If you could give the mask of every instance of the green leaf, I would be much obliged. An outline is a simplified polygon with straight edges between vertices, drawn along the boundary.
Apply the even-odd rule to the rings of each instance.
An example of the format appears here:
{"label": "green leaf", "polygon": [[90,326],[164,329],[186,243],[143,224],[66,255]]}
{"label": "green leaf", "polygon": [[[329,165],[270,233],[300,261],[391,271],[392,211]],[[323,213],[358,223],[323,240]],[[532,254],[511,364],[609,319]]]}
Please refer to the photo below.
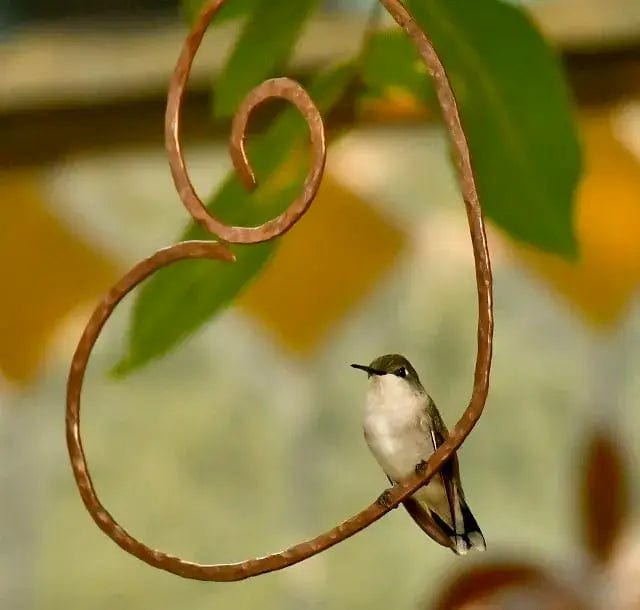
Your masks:
{"label": "green leaf", "polygon": [[572,219],[574,196],[581,169],[581,153],[572,116],[568,90],[558,58],[522,10],[498,0],[406,0],[407,7],[433,42],[452,82],[470,147],[480,196],[486,215],[513,237],[545,250],[569,257],[575,256],[576,248]]}
{"label": "green leaf", "polygon": [[287,60],[306,20],[318,3],[318,0],[260,0],[250,16],[222,73],[215,86],[214,105],[214,113],[217,118],[232,116],[246,94],[254,87],[268,77]]}
{"label": "green leaf", "polygon": [[426,67],[420,58],[414,45],[404,32],[396,29],[379,32],[371,37],[364,59],[362,70],[362,79],[368,94],[377,97],[383,97],[393,88],[403,89],[411,93],[419,100],[432,107],[437,102],[433,85],[428,75]]}
{"label": "green leaf", "polygon": [[[234,247],[237,261],[233,263],[206,261],[184,261],[160,270],[147,280],[140,289],[134,304],[126,354],[114,368],[115,375],[125,375],[167,352],[194,332],[221,309],[228,305],[263,267],[275,250],[276,241],[263,244]],[[291,162],[291,151],[303,143],[308,134],[306,124],[295,108],[287,108],[274,122],[262,137],[249,140],[249,156],[258,177],[266,186],[249,195],[231,172],[207,207],[226,222],[246,226],[255,226],[276,215],[286,208],[299,191],[306,172],[303,162],[296,169],[296,179],[283,187],[277,189],[267,181],[286,162]],[[308,91],[322,113],[326,113],[339,101],[354,77],[355,67],[350,64],[332,69],[316,76]],[[211,235],[192,222],[183,234],[182,239],[210,239]]]}
{"label": "green leaf", "polygon": [[[227,0],[224,5],[220,8],[213,21],[214,26],[226,21],[244,16],[250,13],[257,5],[262,0]],[[193,23],[203,7],[210,0],[183,0],[182,7],[188,22]]]}

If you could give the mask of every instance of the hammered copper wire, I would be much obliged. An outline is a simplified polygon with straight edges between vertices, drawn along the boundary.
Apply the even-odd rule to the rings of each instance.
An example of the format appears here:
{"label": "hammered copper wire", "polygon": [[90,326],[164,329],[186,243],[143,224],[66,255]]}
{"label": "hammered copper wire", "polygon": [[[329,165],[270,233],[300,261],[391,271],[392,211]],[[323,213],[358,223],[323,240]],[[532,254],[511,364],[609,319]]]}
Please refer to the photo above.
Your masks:
{"label": "hammered copper wire", "polygon": [[256,179],[245,151],[246,132],[250,115],[257,106],[270,99],[277,98],[286,99],[296,106],[303,116],[309,128],[311,153],[310,169],[300,194],[282,214],[257,227],[228,226],[211,214],[197,194],[189,177],[180,142],[180,117],[183,100],[193,61],[210,21],[224,4],[224,0],[216,0],[205,7],[186,39],[170,83],[165,118],[165,144],[175,185],[181,200],[193,218],[210,232],[227,243],[251,244],[268,241],[285,233],[302,217],[316,196],[323,174],[326,157],[326,145],[323,121],[319,111],[305,89],[294,80],[285,77],[267,80],[256,87],[246,96],[234,118],[230,138],[230,153],[234,166],[243,184],[250,190],[256,187]]}
{"label": "hammered copper wire", "polygon": [[[109,514],[99,502],[92,484],[82,447],[79,426],[80,395],[84,373],[91,350],[104,323],[123,296],[155,270],[182,258],[216,258],[231,261],[232,254],[221,244],[202,242],[192,246],[183,243],[159,252],[135,267],[112,289],[95,311],[84,332],[73,359],[68,384],[67,409],[67,440],[73,471],[85,506],[99,527],[122,548],[148,564],[186,578],[209,581],[236,581],[290,566],[327,549],[371,525],[426,483],[462,444],[482,414],[488,391],[492,348],[493,325],[491,268],[481,208],[478,198],[468,146],[461,123],[455,98],[445,71],[428,37],[418,26],[399,0],[380,0],[387,10],[410,37],[433,78],[444,119],[454,145],[462,192],[466,208],[474,256],[479,307],[476,362],[471,400],[460,420],[452,430],[449,437],[431,456],[422,474],[393,487],[387,497],[386,507],[375,501],[359,513],[323,534],[277,553],[232,564],[203,565],[185,561],[150,548],[129,535]],[[203,11],[187,40],[170,88],[168,107],[177,110],[190,64],[209,21],[224,1],[214,0]],[[167,127],[176,134],[167,143],[178,143],[179,113],[168,112],[175,120]],[[178,145],[177,152],[169,147],[170,159],[181,158]]]}

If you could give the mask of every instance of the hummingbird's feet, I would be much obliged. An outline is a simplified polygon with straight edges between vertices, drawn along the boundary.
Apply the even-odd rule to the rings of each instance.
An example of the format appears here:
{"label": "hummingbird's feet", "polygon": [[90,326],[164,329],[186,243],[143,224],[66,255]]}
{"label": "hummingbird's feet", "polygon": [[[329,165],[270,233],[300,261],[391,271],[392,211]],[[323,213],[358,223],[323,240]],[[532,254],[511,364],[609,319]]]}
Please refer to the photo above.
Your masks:
{"label": "hummingbird's feet", "polygon": [[416,475],[421,476],[425,473],[426,469],[427,463],[425,460],[421,460],[415,467],[415,471]]}
{"label": "hummingbird's feet", "polygon": [[388,509],[390,508],[392,503],[391,498],[391,488],[387,489],[378,497],[377,502],[381,507]]}

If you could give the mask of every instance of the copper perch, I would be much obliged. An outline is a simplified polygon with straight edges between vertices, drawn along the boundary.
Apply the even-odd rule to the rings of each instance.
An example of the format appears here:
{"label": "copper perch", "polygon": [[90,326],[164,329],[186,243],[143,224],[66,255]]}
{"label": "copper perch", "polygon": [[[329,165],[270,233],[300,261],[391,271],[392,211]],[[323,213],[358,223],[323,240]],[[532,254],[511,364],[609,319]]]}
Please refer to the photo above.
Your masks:
{"label": "copper perch", "polygon": [[[414,43],[433,79],[446,126],[453,141],[462,193],[466,208],[474,256],[479,307],[477,353],[472,394],[469,405],[447,439],[430,458],[422,474],[392,488],[385,508],[375,501],[359,513],[321,535],[277,553],[232,564],[205,565],[189,562],[150,548],[126,532],[100,503],[92,483],[82,446],[80,430],[80,400],[85,371],[93,347],[104,325],[121,299],[156,270],[184,258],[207,258],[233,262],[233,255],[224,244],[213,242],[183,242],[160,251],[138,264],[113,287],[94,311],[84,331],[72,360],[68,383],[66,417],[66,436],[74,476],[84,504],[98,526],[123,549],[150,565],[183,577],[205,581],[237,581],[288,567],[323,551],[368,527],[430,480],[439,469],[462,444],[482,414],[488,392],[493,330],[491,269],[483,219],[467,144],[454,95],[445,71],[431,42],[399,0],[380,0],[383,5]],[[306,211],[315,197],[324,170],[325,144],[322,120],[317,109],[303,88],[291,79],[276,79],[267,81],[253,90],[245,100],[234,120],[230,142],[232,160],[241,178],[247,187],[255,187],[255,179],[244,150],[247,123],[252,110],[266,99],[273,97],[285,98],[297,106],[309,125],[312,154],[311,168],[302,193],[284,213],[259,227],[229,227],[211,215],[196,194],[189,179],[180,147],[180,110],[191,64],[210,21],[225,1],[212,0],[203,10],[186,40],[172,78],[168,96],[165,134],[170,166],[180,198],[193,218],[224,242],[248,244],[274,239],[292,227]]]}

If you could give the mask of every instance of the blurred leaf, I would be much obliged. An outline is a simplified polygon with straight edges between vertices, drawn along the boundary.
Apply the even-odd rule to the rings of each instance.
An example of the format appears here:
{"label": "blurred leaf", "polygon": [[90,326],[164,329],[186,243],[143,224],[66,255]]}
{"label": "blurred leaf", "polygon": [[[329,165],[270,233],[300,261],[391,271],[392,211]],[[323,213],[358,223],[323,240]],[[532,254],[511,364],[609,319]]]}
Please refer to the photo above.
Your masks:
{"label": "blurred leaf", "polygon": [[380,32],[372,36],[364,59],[362,76],[363,82],[367,89],[367,93],[379,97],[386,97],[392,91],[400,89],[416,97],[418,101],[434,106],[437,102],[432,82],[428,75],[426,67],[419,57],[414,45],[403,31],[394,30]]}
{"label": "blurred leaf", "polygon": [[[275,249],[275,241],[264,244],[234,248],[238,261],[233,264],[216,263],[209,261],[186,261],[159,271],[141,287],[134,306],[126,356],[114,368],[116,374],[126,374],[165,353],[196,330],[210,318],[233,300],[244,286],[258,273]],[[279,171],[291,156],[291,150],[305,140],[307,129],[306,124],[295,108],[288,108],[276,120],[263,137],[249,142],[249,155],[259,179],[271,178],[255,194],[249,195],[231,172],[208,206],[214,213],[228,223],[247,226],[255,226],[280,213],[299,191],[305,171],[299,164],[296,173],[298,180],[293,182],[287,174],[288,185],[280,186]],[[320,110],[326,113],[339,101],[355,74],[353,65],[344,65],[318,75],[309,86],[309,92]],[[199,226],[192,223],[183,235],[183,239],[208,239],[212,236]]]}
{"label": "blurred leaf", "polygon": [[260,0],[250,16],[215,86],[214,113],[216,117],[232,116],[246,94],[255,86],[268,77],[287,60],[306,20],[317,5],[319,0]]}
{"label": "blurred leaf", "polygon": [[486,215],[513,237],[545,250],[573,257],[576,251],[572,220],[574,194],[581,169],[581,157],[567,89],[557,57],[521,10],[498,0],[407,0],[406,5],[433,41],[452,82],[469,142],[480,195]]}
{"label": "blurred leaf", "polygon": [[577,193],[574,221],[580,258],[578,262],[569,262],[553,254],[545,253],[527,246],[517,245],[515,249],[519,257],[582,314],[586,321],[601,328],[612,327],[627,313],[640,285],[640,171],[639,159],[615,136],[616,109],[605,108],[582,113],[579,123],[585,158],[585,170]]}
{"label": "blurred leaf", "polygon": [[[261,0],[227,0],[220,10],[219,10],[214,19],[213,26],[225,21],[241,17],[250,13]],[[185,15],[189,23],[193,23],[195,19],[202,9],[203,6],[211,0],[183,0],[182,4]]]}
{"label": "blurred leaf", "polygon": [[[565,610],[579,610],[584,607],[571,591],[563,587],[548,574],[534,565],[523,563],[509,562],[472,567],[454,578],[440,595],[435,604],[428,606],[437,610],[491,609],[496,610],[520,607],[555,608]],[[509,591],[515,595],[507,598],[500,597]]]}
{"label": "blurred leaf", "polygon": [[625,472],[625,464],[615,441],[607,434],[602,435],[599,430],[591,439],[587,450],[586,470],[582,486],[582,504],[587,548],[594,559],[604,562],[608,560],[624,526],[625,520],[629,513],[628,481]]}

